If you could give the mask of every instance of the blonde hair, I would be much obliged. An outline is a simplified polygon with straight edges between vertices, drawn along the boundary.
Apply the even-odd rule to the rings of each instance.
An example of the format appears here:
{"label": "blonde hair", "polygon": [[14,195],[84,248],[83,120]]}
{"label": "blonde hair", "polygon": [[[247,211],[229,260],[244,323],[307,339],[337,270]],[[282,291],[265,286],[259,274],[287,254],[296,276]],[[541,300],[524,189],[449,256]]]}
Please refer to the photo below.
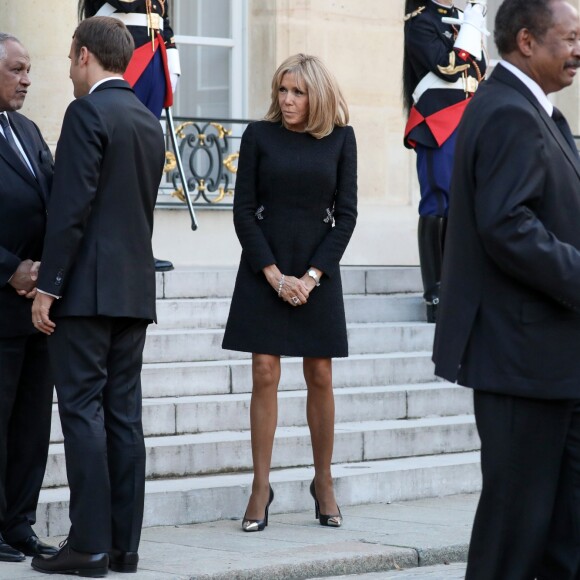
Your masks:
{"label": "blonde hair", "polygon": [[294,73],[299,84],[304,85],[308,93],[309,103],[308,119],[305,131],[319,139],[332,133],[335,126],[347,126],[349,119],[348,107],[335,78],[320,60],[314,56],[299,53],[286,59],[277,69],[272,80],[271,106],[264,118],[269,121],[284,123],[278,98],[283,76],[288,73]]}

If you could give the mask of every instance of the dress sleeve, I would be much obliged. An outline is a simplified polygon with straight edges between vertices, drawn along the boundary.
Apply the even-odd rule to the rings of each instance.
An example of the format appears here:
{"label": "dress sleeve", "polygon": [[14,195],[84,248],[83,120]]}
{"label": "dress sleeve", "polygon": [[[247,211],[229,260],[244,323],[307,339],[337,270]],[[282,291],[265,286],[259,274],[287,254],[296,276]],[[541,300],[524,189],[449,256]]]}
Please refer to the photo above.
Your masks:
{"label": "dress sleeve", "polygon": [[257,221],[255,213],[258,208],[257,185],[257,175],[259,167],[259,149],[257,145],[254,124],[250,124],[244,132],[241,142],[238,169],[236,179],[233,214],[234,226],[245,256],[248,260],[253,271],[258,272],[268,265],[275,264],[276,260],[270,247]]}
{"label": "dress sleeve", "polygon": [[356,224],[357,214],[357,156],[356,141],[353,129],[349,125],[346,129],[346,134],[337,169],[338,176],[334,207],[334,217],[335,223],[316,250],[311,259],[311,265],[323,271],[325,275],[330,277],[335,274],[339,267],[339,263],[349,242]]}

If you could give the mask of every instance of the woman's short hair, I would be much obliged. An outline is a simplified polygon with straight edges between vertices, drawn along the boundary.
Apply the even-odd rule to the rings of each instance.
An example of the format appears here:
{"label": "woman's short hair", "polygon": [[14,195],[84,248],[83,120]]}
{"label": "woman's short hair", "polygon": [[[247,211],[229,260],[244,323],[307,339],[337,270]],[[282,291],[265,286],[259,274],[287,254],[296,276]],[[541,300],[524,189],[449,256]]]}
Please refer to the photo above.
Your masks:
{"label": "woman's short hair", "polygon": [[308,93],[309,103],[309,108],[307,124],[305,131],[317,138],[328,136],[333,130],[335,126],[344,126],[348,124],[349,118],[348,107],[336,80],[323,63],[317,57],[300,53],[286,59],[277,69],[272,80],[271,105],[264,119],[274,122],[283,121],[279,100],[279,91],[284,75],[288,73],[295,74],[298,83],[304,86]]}

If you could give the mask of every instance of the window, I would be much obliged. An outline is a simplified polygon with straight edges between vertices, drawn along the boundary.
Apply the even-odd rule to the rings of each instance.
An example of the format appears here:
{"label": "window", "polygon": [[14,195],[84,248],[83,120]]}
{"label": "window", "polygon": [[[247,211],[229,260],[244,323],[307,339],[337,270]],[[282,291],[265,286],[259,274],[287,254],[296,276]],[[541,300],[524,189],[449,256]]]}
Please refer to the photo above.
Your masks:
{"label": "window", "polygon": [[487,39],[487,48],[488,54],[491,64],[495,64],[500,57],[499,57],[493,38],[493,28],[497,12],[502,0],[488,0],[488,9],[486,18],[488,30],[492,33]]}
{"label": "window", "polygon": [[[174,99],[173,116],[178,135],[178,148],[192,202],[199,206],[218,208],[231,207],[240,138],[245,124],[227,121],[231,119],[243,119],[246,114],[246,43],[245,39],[247,0],[173,0],[171,7],[171,22],[180,56],[182,72]],[[182,183],[176,162],[175,150],[167,133],[168,160],[157,203],[158,207],[185,208]],[[190,122],[202,118],[210,121]]]}
{"label": "window", "polygon": [[172,6],[172,24],[180,54],[182,74],[175,96],[174,115],[180,117],[188,117],[243,118],[246,111],[245,37],[247,0],[174,0]]}

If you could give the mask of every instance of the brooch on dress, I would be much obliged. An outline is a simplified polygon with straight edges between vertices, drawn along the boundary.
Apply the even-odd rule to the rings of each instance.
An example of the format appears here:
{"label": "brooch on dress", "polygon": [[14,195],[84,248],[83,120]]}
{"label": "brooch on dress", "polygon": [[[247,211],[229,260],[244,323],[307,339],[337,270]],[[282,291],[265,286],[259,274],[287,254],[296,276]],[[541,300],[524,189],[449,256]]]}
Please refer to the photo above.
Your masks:
{"label": "brooch on dress", "polygon": [[334,224],[334,209],[332,210],[329,209],[331,208],[326,208],[326,216],[323,220],[324,223],[331,223],[333,226]]}
{"label": "brooch on dress", "polygon": [[263,205],[262,205],[258,207],[258,208],[255,212],[255,216],[258,220],[262,220],[264,219],[263,215],[262,215],[265,209]]}

